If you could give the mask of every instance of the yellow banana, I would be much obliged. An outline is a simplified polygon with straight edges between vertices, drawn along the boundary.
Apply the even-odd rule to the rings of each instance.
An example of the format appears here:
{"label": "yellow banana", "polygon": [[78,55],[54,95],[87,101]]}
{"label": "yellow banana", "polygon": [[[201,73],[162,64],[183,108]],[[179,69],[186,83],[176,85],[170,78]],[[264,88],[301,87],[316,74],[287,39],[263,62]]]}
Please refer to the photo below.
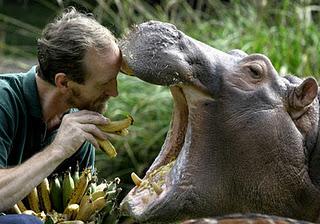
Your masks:
{"label": "yellow banana", "polygon": [[105,190],[97,191],[91,194],[92,199],[94,202],[97,198],[104,197],[106,195],[107,189],[108,188],[103,189]]}
{"label": "yellow banana", "polygon": [[89,169],[87,169],[83,171],[79,179],[79,180],[76,185],[74,190],[71,195],[70,199],[69,204],[79,204],[81,200],[81,199],[85,193],[87,189],[89,182],[91,174],[91,170]]}
{"label": "yellow banana", "polygon": [[79,211],[75,219],[77,220],[81,220],[85,222],[89,219],[94,212],[95,211],[93,206],[93,202],[90,198],[83,206],[79,208]]}
{"label": "yellow banana", "polygon": [[79,211],[79,205],[77,204],[69,204],[65,209],[63,213],[64,214],[67,216],[67,220],[74,220],[77,215]]}
{"label": "yellow banana", "polygon": [[111,122],[107,124],[102,126],[103,125],[98,126],[103,132],[107,132],[110,133],[120,131],[123,129],[127,128],[131,125],[132,125],[134,121],[132,117],[130,115],[126,118],[118,121],[111,121]]}
{"label": "yellow banana", "polygon": [[62,186],[63,192],[63,207],[65,208],[67,206],[69,199],[70,199],[75,187],[74,184],[74,182],[72,178],[69,170],[65,173],[63,181],[63,188]]}
{"label": "yellow banana", "polygon": [[111,157],[111,158],[116,157],[117,153],[114,147],[110,141],[108,140],[103,140],[97,139],[99,145],[102,151],[103,151]]}
{"label": "yellow banana", "polygon": [[17,214],[21,214],[22,213],[20,209],[16,203],[13,207],[13,211]]}
{"label": "yellow banana", "polygon": [[127,128],[126,128],[122,129],[122,130],[111,133],[111,134],[115,134],[121,136],[126,136],[130,133],[129,132]]}
{"label": "yellow banana", "polygon": [[95,211],[95,212],[99,212],[101,210],[106,206],[107,202],[106,196],[101,196],[103,197],[100,197],[93,201],[93,207]]}
{"label": "yellow banana", "polygon": [[30,210],[25,210],[27,211],[22,212],[22,214],[33,215],[33,216],[37,216],[38,215],[34,212],[36,211]]}
{"label": "yellow banana", "polygon": [[31,209],[32,210],[37,213],[40,213],[39,202],[39,198],[37,188],[35,187],[29,194],[27,197],[29,204],[29,205]]}
{"label": "yellow banana", "polygon": [[84,206],[86,205],[84,204],[87,204],[89,200],[92,200],[91,195],[91,191],[89,188],[85,195],[81,198],[81,201],[79,206],[79,210]]}
{"label": "yellow banana", "polygon": [[17,202],[17,204],[21,212],[23,212],[27,210],[27,209],[22,201],[18,201],[20,202]]}
{"label": "yellow banana", "polygon": [[42,201],[44,208],[45,212],[51,212],[52,208],[50,197],[50,191],[49,182],[47,178],[46,177],[40,185],[40,189]]}

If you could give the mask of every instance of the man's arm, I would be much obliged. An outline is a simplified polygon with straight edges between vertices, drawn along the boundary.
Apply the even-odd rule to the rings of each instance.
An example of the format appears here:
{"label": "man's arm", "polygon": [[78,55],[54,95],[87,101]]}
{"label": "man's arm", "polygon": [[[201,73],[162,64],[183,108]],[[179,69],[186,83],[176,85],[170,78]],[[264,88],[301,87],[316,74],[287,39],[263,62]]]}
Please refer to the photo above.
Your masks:
{"label": "man's arm", "polygon": [[65,115],[63,119],[57,134],[53,142],[40,152],[36,154],[20,165],[10,168],[0,169],[0,199],[1,197],[0,211],[6,210],[22,199],[35,187],[40,184],[43,179],[53,172],[56,167],[66,159],[74,154],[86,140],[92,143],[95,147],[99,147],[95,138],[107,139],[107,135],[100,130],[96,125],[103,125],[107,123],[107,119],[98,113],[89,111],[81,111]]}

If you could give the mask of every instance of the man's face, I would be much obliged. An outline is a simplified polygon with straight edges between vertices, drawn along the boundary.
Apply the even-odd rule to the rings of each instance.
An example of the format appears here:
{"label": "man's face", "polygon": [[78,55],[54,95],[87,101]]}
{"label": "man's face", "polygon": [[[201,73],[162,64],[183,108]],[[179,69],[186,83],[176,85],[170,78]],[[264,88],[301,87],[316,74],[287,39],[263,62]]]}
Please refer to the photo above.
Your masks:
{"label": "man's face", "polygon": [[117,86],[117,76],[119,72],[121,64],[121,55],[118,47],[114,42],[110,48],[105,50],[106,53],[100,54],[94,49],[89,49],[84,58],[84,63],[87,69],[88,74],[86,80],[83,84],[79,84],[71,81],[72,85],[71,89],[72,93],[67,102],[73,107],[75,107],[81,110],[82,109],[90,110],[102,113],[105,109],[105,105],[107,100],[111,97],[115,97],[118,95]]}

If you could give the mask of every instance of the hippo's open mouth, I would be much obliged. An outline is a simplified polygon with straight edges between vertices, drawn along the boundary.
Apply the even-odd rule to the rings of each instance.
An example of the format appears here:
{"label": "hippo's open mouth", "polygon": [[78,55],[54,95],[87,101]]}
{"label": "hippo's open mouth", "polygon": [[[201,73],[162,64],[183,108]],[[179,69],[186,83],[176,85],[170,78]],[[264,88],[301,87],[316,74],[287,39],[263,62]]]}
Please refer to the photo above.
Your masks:
{"label": "hippo's open mouth", "polygon": [[[174,108],[171,123],[165,141],[159,154],[141,182],[137,182],[137,186],[130,191],[121,204],[122,213],[129,215],[139,221],[155,221],[165,222],[192,217],[197,217],[203,213],[208,214],[210,207],[195,209],[194,205],[201,205],[205,203],[208,190],[202,190],[202,185],[196,184],[200,181],[203,184],[212,180],[213,176],[207,178],[208,165],[204,166],[202,155],[207,150],[210,137],[207,124],[206,111],[211,107],[214,100],[214,94],[209,92],[207,86],[202,83],[211,83],[211,80],[200,80],[194,76],[200,67],[207,68],[208,72],[216,68],[211,66],[211,62],[201,55],[192,54],[192,58],[187,55],[193,44],[197,48],[206,48],[203,44],[190,39],[170,24],[155,22],[150,22],[141,25],[131,32],[120,44],[124,62],[122,68],[125,73],[134,75],[147,82],[158,85],[169,86],[174,102]],[[195,62],[199,66],[194,66]]]}
{"label": "hippo's open mouth", "polygon": [[[174,102],[174,107],[170,127],[167,133],[167,136],[163,145],[161,151],[147,172],[141,183],[131,190],[122,203],[122,211],[140,221],[153,219],[159,209],[162,210],[172,209],[174,208],[167,207],[170,200],[176,200],[181,202],[181,205],[188,202],[188,200],[181,200],[178,198],[193,195],[191,194],[192,188],[191,179],[185,169],[186,169],[185,163],[187,162],[186,156],[189,152],[192,129],[189,123],[190,116],[194,116],[194,114],[190,114],[189,107],[193,105],[190,101],[194,98],[185,96],[196,96],[201,93],[192,87],[188,86],[175,85],[170,87]],[[189,205],[179,207],[182,209]],[[176,219],[171,216],[170,219]],[[178,205],[175,209],[179,209]]]}

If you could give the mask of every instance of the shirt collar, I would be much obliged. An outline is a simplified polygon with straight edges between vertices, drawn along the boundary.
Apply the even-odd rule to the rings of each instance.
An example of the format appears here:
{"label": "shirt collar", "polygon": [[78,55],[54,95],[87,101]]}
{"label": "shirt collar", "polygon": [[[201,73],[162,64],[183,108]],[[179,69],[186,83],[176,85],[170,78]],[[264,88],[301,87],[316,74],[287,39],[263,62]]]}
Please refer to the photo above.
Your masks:
{"label": "shirt collar", "polygon": [[42,119],[42,107],[41,107],[39,95],[36,82],[36,66],[33,66],[25,75],[24,79],[23,80],[23,91],[26,101],[28,113],[37,118]]}

